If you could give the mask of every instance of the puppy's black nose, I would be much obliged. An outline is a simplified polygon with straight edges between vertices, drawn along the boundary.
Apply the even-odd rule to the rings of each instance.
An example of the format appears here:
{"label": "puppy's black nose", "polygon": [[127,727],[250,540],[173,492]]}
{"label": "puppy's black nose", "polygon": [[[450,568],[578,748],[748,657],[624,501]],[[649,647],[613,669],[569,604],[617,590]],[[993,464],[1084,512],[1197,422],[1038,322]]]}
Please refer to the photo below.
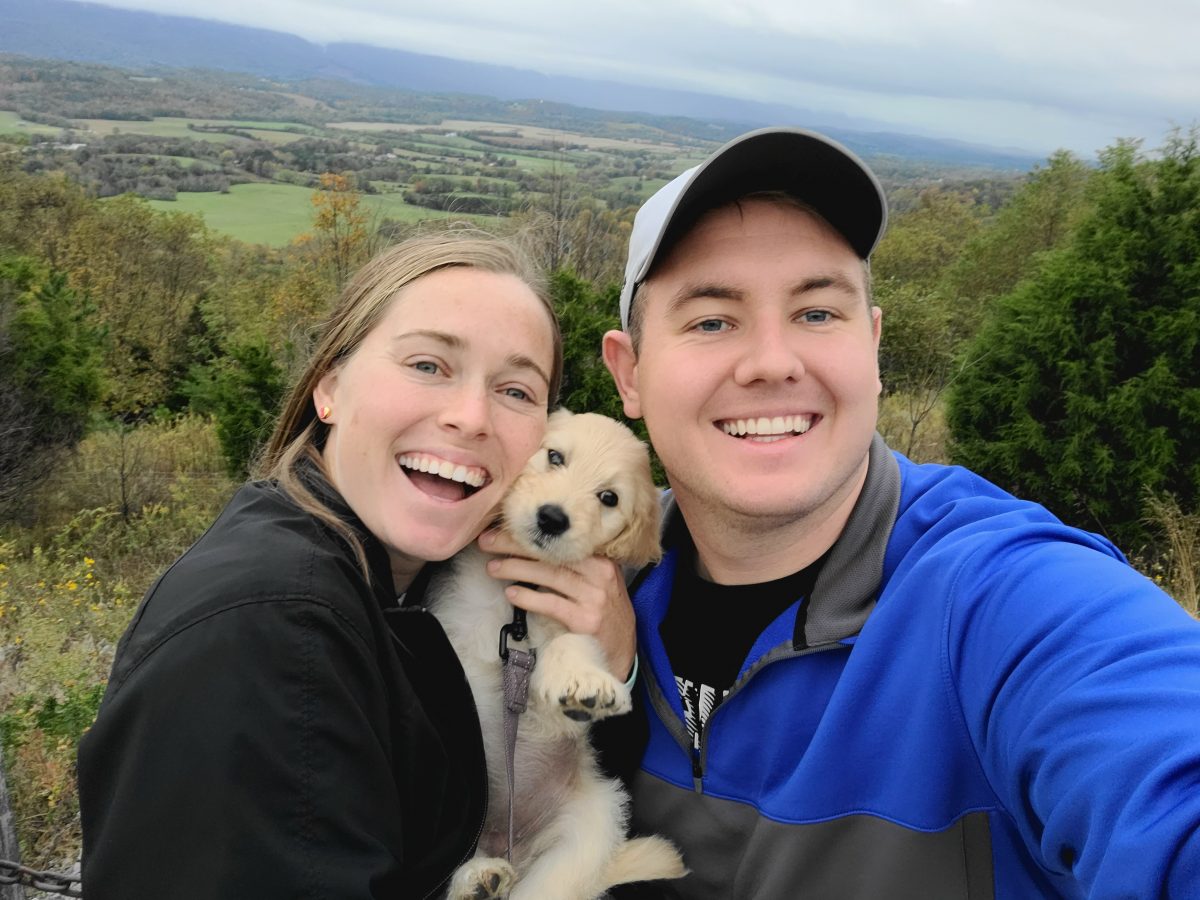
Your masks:
{"label": "puppy's black nose", "polygon": [[539,507],[537,514],[537,526],[541,533],[548,536],[557,536],[566,531],[570,526],[570,518],[560,506],[547,504]]}

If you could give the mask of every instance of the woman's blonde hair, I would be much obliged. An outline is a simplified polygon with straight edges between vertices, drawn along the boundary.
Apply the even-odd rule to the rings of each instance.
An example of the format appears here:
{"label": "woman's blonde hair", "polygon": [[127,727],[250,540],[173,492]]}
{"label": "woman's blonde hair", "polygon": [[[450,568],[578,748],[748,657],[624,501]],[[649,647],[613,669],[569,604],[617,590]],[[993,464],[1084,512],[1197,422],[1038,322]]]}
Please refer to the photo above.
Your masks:
{"label": "woman's blonde hair", "polygon": [[561,332],[545,280],[531,260],[514,244],[481,231],[456,231],[414,238],[387,249],[365,264],[346,284],[331,315],[319,330],[317,343],[302,374],[294,384],[256,467],[258,476],[276,480],[296,504],[333,528],[351,546],[366,577],[371,578],[361,537],[314,494],[301,475],[301,469],[312,466],[328,480],[321,456],[328,428],[316,415],[312,395],[321,380],[356,351],[366,336],[377,326],[404,288],[421,277],[442,269],[462,266],[518,277],[527,284],[544,306],[552,330],[553,356],[547,406],[554,408],[561,384],[563,365]]}

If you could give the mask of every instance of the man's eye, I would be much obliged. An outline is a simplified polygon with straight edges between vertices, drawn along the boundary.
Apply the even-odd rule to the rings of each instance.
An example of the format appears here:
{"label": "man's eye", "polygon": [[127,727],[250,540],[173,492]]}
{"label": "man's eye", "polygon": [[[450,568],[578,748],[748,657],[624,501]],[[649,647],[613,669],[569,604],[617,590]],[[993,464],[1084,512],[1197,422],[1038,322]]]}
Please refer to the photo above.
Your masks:
{"label": "man's eye", "polygon": [[829,311],[825,310],[810,310],[803,314],[804,321],[812,323],[822,323],[828,321],[831,315]]}
{"label": "man's eye", "polygon": [[708,319],[700,322],[695,326],[696,330],[703,332],[714,333],[725,330],[727,323],[721,320],[715,319]]}
{"label": "man's eye", "polygon": [[561,466],[565,465],[565,460],[561,452],[554,449],[548,449],[548,461],[551,466]]}
{"label": "man's eye", "polygon": [[607,507],[617,507],[619,500],[618,495],[613,491],[609,490],[605,490],[598,493],[598,498],[603,505]]}

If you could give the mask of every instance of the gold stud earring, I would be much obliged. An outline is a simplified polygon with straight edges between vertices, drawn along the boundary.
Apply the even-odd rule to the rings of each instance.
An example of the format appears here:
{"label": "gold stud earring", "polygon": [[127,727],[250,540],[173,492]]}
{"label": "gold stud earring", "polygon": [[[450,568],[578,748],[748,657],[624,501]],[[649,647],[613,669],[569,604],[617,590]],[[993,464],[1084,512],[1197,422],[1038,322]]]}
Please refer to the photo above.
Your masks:
{"label": "gold stud earring", "polygon": [[327,420],[331,414],[331,408],[327,405],[321,407],[319,414],[320,420]]}

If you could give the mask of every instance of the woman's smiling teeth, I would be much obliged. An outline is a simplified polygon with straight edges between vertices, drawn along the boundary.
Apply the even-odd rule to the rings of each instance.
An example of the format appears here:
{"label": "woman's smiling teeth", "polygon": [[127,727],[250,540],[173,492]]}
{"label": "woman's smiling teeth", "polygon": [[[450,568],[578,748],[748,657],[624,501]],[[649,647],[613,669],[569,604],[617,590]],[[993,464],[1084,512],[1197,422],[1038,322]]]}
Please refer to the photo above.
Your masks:
{"label": "woman's smiling teeth", "polygon": [[401,467],[417,472],[428,473],[451,481],[463,483],[473,488],[480,488],[489,480],[487,471],[479,467],[463,466],[428,454],[400,455],[398,461]]}
{"label": "woman's smiling teeth", "polygon": [[770,440],[779,439],[794,434],[803,434],[808,431],[813,422],[814,416],[810,415],[794,415],[730,420],[726,420],[719,423],[722,430],[727,434],[738,437],[752,436],[760,439],[765,438]]}

